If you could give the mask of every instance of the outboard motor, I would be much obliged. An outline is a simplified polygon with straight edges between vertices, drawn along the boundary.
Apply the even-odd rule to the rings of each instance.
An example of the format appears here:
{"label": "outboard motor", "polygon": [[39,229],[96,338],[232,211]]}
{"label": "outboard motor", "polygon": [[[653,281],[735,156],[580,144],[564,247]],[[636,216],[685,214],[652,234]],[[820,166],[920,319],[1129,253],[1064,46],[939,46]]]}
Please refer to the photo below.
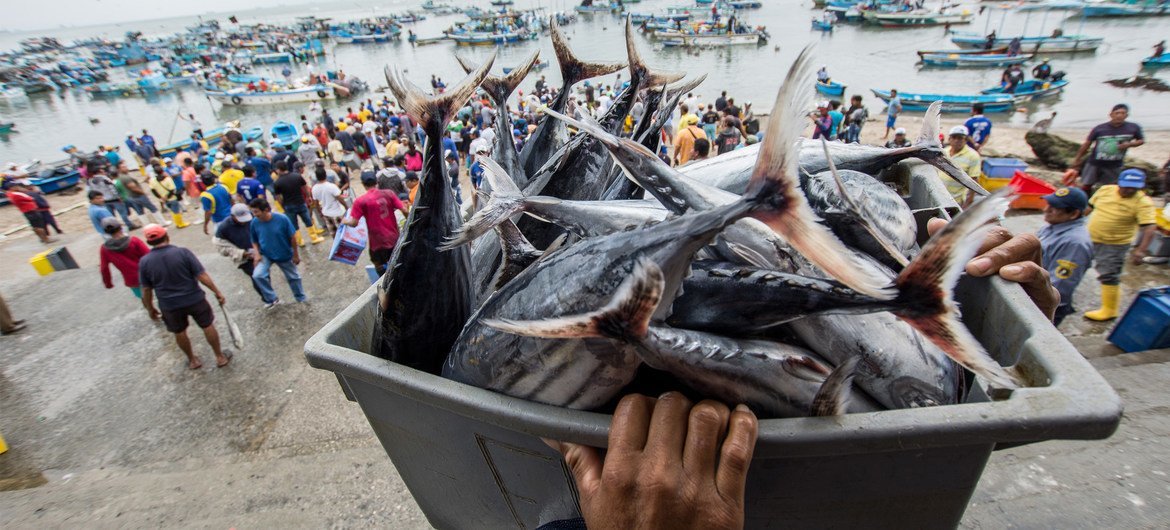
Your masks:
{"label": "outboard motor", "polygon": [[1068,74],[1063,71],[1056,71],[1050,76],[1050,81],[1055,82],[1060,81]]}

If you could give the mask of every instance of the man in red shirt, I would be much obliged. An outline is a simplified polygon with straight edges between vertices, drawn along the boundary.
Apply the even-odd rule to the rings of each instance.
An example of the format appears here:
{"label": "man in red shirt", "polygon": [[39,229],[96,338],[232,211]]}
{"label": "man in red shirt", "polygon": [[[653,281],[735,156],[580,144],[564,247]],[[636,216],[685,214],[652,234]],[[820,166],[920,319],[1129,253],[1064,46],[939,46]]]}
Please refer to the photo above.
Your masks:
{"label": "man in red shirt", "polygon": [[42,243],[48,244],[53,243],[57,239],[50,239],[46,228],[47,224],[45,209],[37,205],[36,201],[31,194],[33,187],[10,180],[6,185],[6,193],[9,201],[20,210]]}
{"label": "man in red shirt", "polygon": [[398,240],[399,232],[395,211],[402,211],[405,216],[409,210],[393,192],[376,188],[377,178],[372,172],[362,173],[361,181],[366,190],[365,194],[355,200],[351,216],[344,221],[347,226],[356,227],[360,219],[366,219],[369,242],[369,256],[379,275],[384,274]]}

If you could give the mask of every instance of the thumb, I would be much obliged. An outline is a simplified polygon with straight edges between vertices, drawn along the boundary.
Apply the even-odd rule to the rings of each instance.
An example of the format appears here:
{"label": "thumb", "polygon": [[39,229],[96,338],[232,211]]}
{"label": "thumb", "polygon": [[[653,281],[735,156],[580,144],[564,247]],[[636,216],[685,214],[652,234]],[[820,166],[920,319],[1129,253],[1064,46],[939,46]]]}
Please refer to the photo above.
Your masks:
{"label": "thumb", "polygon": [[583,504],[588,504],[588,500],[592,498],[600,489],[603,462],[596,448],[583,445],[541,438],[545,444],[561,453],[573,475]]}

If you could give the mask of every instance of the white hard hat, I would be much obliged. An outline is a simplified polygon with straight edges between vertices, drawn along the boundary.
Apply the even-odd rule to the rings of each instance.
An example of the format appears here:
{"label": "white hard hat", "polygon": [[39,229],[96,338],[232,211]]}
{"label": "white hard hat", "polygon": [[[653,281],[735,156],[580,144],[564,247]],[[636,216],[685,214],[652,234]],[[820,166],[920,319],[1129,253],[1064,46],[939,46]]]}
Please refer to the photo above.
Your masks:
{"label": "white hard hat", "polygon": [[949,135],[956,135],[969,136],[969,130],[963,125],[958,125],[950,129]]}

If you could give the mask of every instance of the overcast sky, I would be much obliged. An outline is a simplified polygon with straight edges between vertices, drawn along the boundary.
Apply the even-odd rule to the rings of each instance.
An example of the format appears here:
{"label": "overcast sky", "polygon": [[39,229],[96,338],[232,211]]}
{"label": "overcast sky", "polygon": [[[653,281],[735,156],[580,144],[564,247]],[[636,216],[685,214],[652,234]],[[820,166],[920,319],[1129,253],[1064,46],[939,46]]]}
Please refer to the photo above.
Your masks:
{"label": "overcast sky", "polygon": [[228,13],[282,5],[304,4],[307,0],[199,0],[193,1],[159,0],[4,0],[5,27],[14,31],[27,31],[57,28],[63,26],[85,26],[214,13]]}

